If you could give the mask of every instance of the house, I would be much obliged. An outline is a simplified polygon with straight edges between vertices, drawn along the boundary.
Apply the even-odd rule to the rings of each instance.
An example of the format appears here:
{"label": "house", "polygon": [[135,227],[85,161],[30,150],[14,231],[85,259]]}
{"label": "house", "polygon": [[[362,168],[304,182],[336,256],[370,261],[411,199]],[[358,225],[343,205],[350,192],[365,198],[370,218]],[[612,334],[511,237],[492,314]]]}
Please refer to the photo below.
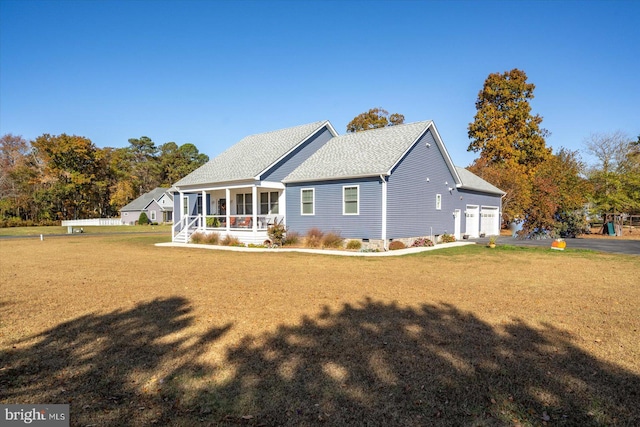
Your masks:
{"label": "house", "polygon": [[120,210],[122,223],[132,225],[137,223],[142,212],[145,212],[150,222],[165,223],[169,223],[173,222],[173,209],[174,205],[173,196],[171,190],[166,188],[156,188],[142,195],[125,206]]}
{"label": "house", "polygon": [[417,237],[453,234],[457,237],[499,234],[502,191],[468,171],[453,164],[433,121],[425,121],[342,135],[338,135],[328,120],[247,137],[175,184],[174,209],[175,213],[173,240],[186,242],[195,230],[233,235],[245,243],[261,243],[267,239],[267,228],[271,223],[283,221],[289,229],[304,235],[311,228],[336,232],[348,239],[359,239],[372,247],[386,247],[390,240],[404,240],[408,243]]}

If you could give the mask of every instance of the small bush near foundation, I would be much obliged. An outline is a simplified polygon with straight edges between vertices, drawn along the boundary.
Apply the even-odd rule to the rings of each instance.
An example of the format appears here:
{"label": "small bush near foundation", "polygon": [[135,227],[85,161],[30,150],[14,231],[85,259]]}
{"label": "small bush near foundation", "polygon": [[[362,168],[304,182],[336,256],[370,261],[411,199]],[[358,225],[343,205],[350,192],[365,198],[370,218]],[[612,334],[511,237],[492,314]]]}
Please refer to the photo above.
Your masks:
{"label": "small bush near foundation", "polygon": [[299,244],[300,240],[300,235],[298,232],[292,231],[287,231],[284,241],[283,245],[287,246],[291,246]]}
{"label": "small bush near foundation", "polygon": [[362,242],[359,240],[349,240],[347,243],[346,248],[352,250],[360,250],[362,246]]}
{"label": "small bush near foundation", "polygon": [[191,243],[202,244],[212,244],[214,245],[219,244],[220,237],[218,233],[209,233],[197,232],[192,234],[190,239]]}
{"label": "small bush near foundation", "polygon": [[405,249],[406,247],[406,245],[401,241],[392,241],[389,245],[389,250],[394,250]]}
{"label": "small bush near foundation", "polygon": [[322,246],[326,248],[342,248],[344,239],[337,233],[333,232],[329,232],[323,236],[322,241]]}
{"label": "small bush near foundation", "polygon": [[415,240],[411,246],[414,247],[430,247],[434,246],[434,244],[430,239],[426,238],[420,238]]}
{"label": "small bush near foundation", "polygon": [[149,224],[150,220],[149,221],[148,217],[145,212],[142,212],[139,217],[138,222],[138,224],[142,225],[146,225]]}
{"label": "small bush near foundation", "polygon": [[192,243],[199,244],[203,243],[205,234],[201,232],[195,232],[197,233],[193,233],[190,237],[190,242]]}
{"label": "small bush near foundation", "polygon": [[308,231],[305,240],[305,246],[311,248],[316,248],[321,247],[324,234],[320,229],[314,227]]}
{"label": "small bush near foundation", "polygon": [[227,235],[222,239],[221,244],[225,246],[243,246],[245,245],[241,243],[237,237]]}
{"label": "small bush near foundation", "polygon": [[441,237],[441,242],[444,243],[449,243],[454,242],[456,241],[455,236],[448,234],[443,234]]}
{"label": "small bush near foundation", "polygon": [[279,246],[283,245],[285,240],[286,240],[287,234],[286,226],[283,224],[283,220],[268,227],[267,233],[270,239],[273,244]]}

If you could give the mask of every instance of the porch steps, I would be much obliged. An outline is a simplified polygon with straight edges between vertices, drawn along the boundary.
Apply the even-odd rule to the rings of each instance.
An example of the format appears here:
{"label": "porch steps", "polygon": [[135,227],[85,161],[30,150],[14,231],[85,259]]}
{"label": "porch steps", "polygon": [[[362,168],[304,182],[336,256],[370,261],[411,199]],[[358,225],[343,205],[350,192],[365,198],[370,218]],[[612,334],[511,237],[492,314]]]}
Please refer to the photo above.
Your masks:
{"label": "porch steps", "polygon": [[173,241],[177,243],[188,243],[191,235],[196,230],[190,230],[186,229],[184,230],[183,230],[173,237]]}

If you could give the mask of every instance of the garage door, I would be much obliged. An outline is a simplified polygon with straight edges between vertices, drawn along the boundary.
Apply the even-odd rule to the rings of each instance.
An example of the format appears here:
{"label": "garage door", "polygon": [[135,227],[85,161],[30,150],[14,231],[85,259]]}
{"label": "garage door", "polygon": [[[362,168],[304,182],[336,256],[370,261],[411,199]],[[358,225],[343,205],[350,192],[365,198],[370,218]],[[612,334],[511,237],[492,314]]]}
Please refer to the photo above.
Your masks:
{"label": "garage door", "polygon": [[479,206],[475,205],[467,205],[465,212],[465,234],[469,235],[469,237],[474,238],[479,237]]}
{"label": "garage door", "polygon": [[499,228],[500,224],[499,215],[499,211],[497,207],[488,207],[482,206],[480,214],[481,219],[480,226],[480,232],[486,235],[499,235]]}

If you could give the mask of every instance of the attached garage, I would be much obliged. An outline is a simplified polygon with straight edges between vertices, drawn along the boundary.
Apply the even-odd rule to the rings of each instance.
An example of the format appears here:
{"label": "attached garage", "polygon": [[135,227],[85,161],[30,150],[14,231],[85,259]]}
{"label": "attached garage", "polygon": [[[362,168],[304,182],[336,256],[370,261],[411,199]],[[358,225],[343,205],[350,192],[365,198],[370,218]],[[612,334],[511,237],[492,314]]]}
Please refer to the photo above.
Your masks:
{"label": "attached garage", "polygon": [[466,219],[465,224],[465,234],[471,238],[475,238],[479,237],[479,206],[475,205],[466,205],[465,216]]}
{"label": "attached garage", "polygon": [[500,221],[499,208],[490,206],[482,206],[480,213],[480,233],[488,236],[493,235],[500,235]]}

